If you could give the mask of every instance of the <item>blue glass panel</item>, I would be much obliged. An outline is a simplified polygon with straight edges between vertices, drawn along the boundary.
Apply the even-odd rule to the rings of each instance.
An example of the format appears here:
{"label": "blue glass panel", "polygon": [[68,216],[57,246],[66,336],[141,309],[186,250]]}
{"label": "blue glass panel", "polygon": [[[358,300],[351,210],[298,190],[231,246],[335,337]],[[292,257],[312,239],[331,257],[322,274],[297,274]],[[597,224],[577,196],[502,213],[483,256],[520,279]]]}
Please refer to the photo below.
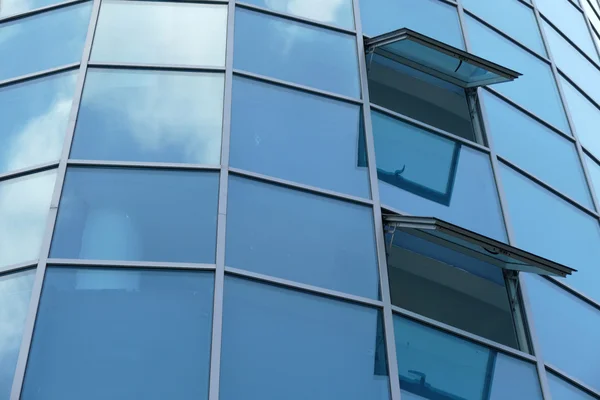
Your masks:
{"label": "blue glass panel", "polygon": [[230,266],[367,297],[378,298],[378,277],[372,208],[325,197],[232,176],[230,176],[227,228],[227,247],[226,264]]}
{"label": "blue glass panel", "polygon": [[225,62],[227,5],[220,5],[162,2],[126,2],[107,0],[102,3],[92,49],[91,60],[101,62],[196,65],[205,66],[224,66]]}
{"label": "blue glass panel", "polygon": [[461,30],[456,7],[447,4],[437,0],[360,0],[360,8],[363,32],[371,37],[403,28],[408,28],[425,35],[446,43],[457,48],[464,49]]}
{"label": "blue glass panel", "polygon": [[46,228],[46,222],[56,178],[56,170],[44,172],[0,182],[0,267],[15,264],[26,262],[38,259],[43,238]]}
{"label": "blue glass panel", "polygon": [[69,72],[10,86],[0,89],[0,174],[58,160],[62,150],[75,87],[77,73]]}
{"label": "blue glass panel", "polygon": [[145,399],[151,400],[176,399],[207,399],[213,301],[213,275],[209,273],[178,271],[64,268],[50,267],[46,275],[21,399],[26,400],[44,399],[49,400],[111,399],[118,400]]}
{"label": "blue glass panel", "polygon": [[234,67],[255,73],[353,97],[360,97],[356,43],[353,36],[255,12],[244,9],[237,9],[235,20],[235,48]]}
{"label": "blue glass panel", "polygon": [[524,74],[514,81],[495,85],[495,89],[564,132],[569,132],[569,128],[553,75],[549,65],[509,41],[469,16],[465,18],[472,50],[477,55]]}
{"label": "blue glass panel", "polygon": [[160,162],[178,162],[202,164],[219,164],[220,158],[223,109],[224,78],[222,74],[129,70],[92,70],[88,71],[70,158]]}
{"label": "blue glass panel", "polygon": [[70,168],[67,173],[50,254],[55,258],[103,259],[130,261],[161,261],[215,263],[215,255],[218,184],[218,174],[209,172],[138,169],[97,168]]}
{"label": "blue glass panel", "polygon": [[[527,290],[529,297],[537,335],[545,361],[551,364],[593,388],[600,391],[600,369],[598,361],[600,357],[600,349],[597,344],[600,336],[600,311],[575,297],[559,287],[538,276],[526,274]],[[551,383],[553,398],[573,400],[573,397],[555,397],[553,384]]]}
{"label": "blue glass panel", "polygon": [[600,166],[588,156],[584,155],[585,160],[587,167],[588,173],[591,180],[591,184],[595,192],[596,198],[600,199]]}
{"label": "blue glass panel", "polygon": [[91,10],[91,2],[88,2],[29,17],[5,23],[0,25],[0,81],[7,79],[81,61],[83,48],[88,28]]}
{"label": "blue glass panel", "polygon": [[551,259],[578,270],[567,278],[566,282],[587,294],[600,300],[600,288],[596,282],[600,277],[600,271],[594,261],[600,259],[600,229],[595,219],[539,186],[517,172],[502,164],[500,169],[503,186],[507,201],[509,216],[512,225],[517,246],[543,257]]}
{"label": "blue glass panel", "polygon": [[411,400],[422,399],[488,399],[493,400],[516,399],[543,399],[537,379],[537,373],[534,364],[521,361],[487,348],[400,317],[394,315],[394,325],[396,349],[398,363],[400,384],[404,397]]}
{"label": "blue glass panel", "polygon": [[35,270],[30,270],[13,274],[0,276],[0,325],[3,329],[0,329],[0,399],[9,399],[22,338],[23,331],[29,307],[30,298],[35,276]]}
{"label": "blue glass panel", "polygon": [[388,378],[385,368],[381,371],[378,367],[383,360],[378,359],[383,342],[381,320],[377,310],[339,301],[239,279],[226,277],[224,297],[220,400],[258,399],[315,400],[346,399],[364,399],[383,400],[389,398]]}
{"label": "blue glass panel", "polygon": [[[493,138],[493,145],[499,155],[505,158],[584,205],[593,210],[593,206],[576,150],[572,143],[502,100],[493,95],[483,91],[482,95],[489,124],[489,133]],[[532,157],[530,149],[535,149],[544,157]]]}
{"label": "blue glass panel", "polygon": [[485,154],[453,141],[377,112],[372,112],[372,119],[381,202],[400,211],[415,215],[437,217],[502,241],[506,240],[497,193],[492,174],[489,157]]}
{"label": "blue glass panel", "polygon": [[552,373],[548,372],[548,381],[553,399],[562,400],[596,400],[596,398],[591,396],[580,390],[571,385],[556,375]]}
{"label": "blue glass panel", "polygon": [[230,162],[231,166],[327,189],[363,197],[370,197],[367,166],[359,159],[360,153],[364,148],[364,133],[362,127],[361,110],[359,106],[247,79],[234,77],[231,134]]}
{"label": "blue glass panel", "polygon": [[546,57],[546,52],[544,47],[536,19],[532,9],[524,5],[518,0],[463,0],[463,6],[467,9],[501,30],[536,52]]}
{"label": "blue glass panel", "polygon": [[5,17],[19,14],[24,13],[31,10],[37,9],[51,5],[61,3],[63,0],[30,0],[26,1],[20,0],[3,0],[0,6],[0,17]]}
{"label": "blue glass panel", "polygon": [[276,1],[268,0],[246,0],[245,3],[252,4],[277,11],[325,23],[340,26],[347,29],[354,29],[354,21],[352,0],[280,0]]}

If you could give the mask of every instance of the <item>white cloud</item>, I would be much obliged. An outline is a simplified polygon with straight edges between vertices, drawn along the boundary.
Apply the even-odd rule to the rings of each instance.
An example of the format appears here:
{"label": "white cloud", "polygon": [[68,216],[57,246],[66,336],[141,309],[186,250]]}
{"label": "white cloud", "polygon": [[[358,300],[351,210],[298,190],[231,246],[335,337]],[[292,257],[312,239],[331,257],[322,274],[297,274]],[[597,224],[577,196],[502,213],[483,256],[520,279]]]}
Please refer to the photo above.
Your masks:
{"label": "white cloud", "polygon": [[341,14],[352,5],[346,0],[264,0],[267,6],[277,11],[283,12],[318,21],[334,24],[339,20]]}

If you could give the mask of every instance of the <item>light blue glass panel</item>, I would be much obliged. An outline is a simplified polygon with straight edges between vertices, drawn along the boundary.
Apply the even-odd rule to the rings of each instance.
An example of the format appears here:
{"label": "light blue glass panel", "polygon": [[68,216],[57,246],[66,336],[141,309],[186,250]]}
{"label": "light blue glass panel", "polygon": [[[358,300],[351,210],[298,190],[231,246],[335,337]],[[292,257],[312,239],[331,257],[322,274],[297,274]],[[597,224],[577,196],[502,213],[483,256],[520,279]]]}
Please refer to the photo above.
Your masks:
{"label": "light blue glass panel", "polygon": [[372,119],[381,202],[396,209],[414,215],[436,217],[505,242],[505,232],[496,189],[488,156],[461,144],[377,112],[372,112]]}
{"label": "light blue glass panel", "polygon": [[473,52],[477,55],[524,74],[514,81],[495,85],[495,89],[564,132],[569,132],[569,128],[550,66],[485,26],[467,15],[465,19],[468,30],[470,42]]}
{"label": "light blue glass panel", "polygon": [[583,146],[595,155],[600,158],[600,132],[597,127],[600,126],[600,110],[594,105],[581,93],[576,89],[565,79],[561,77],[561,84],[565,98],[578,138]]}
{"label": "light blue glass panel", "polygon": [[25,12],[60,3],[64,0],[30,0],[26,1],[20,0],[3,0],[0,5],[0,18],[25,13]]}
{"label": "light blue glass panel", "polygon": [[[569,141],[492,94],[482,91],[489,128],[489,133],[493,138],[493,144],[497,153],[582,204],[592,209],[594,208],[577,153],[574,144]],[[532,149],[544,155],[543,157],[532,157]]]}
{"label": "light blue glass panel", "polygon": [[512,169],[501,164],[501,178],[507,201],[509,216],[513,229],[515,240],[517,246],[540,256],[548,258],[578,270],[566,279],[567,283],[589,295],[600,300],[600,288],[596,282],[600,277],[600,270],[594,260],[600,259],[600,229],[595,219],[544,189]]}
{"label": "light blue glass panel", "polygon": [[377,368],[382,362],[379,349],[383,347],[383,331],[377,310],[335,300],[235,278],[225,277],[223,313],[223,330],[220,379],[220,400],[266,399],[306,400],[357,399],[383,400],[389,398],[388,377],[385,368],[381,371]]}
{"label": "light blue glass panel", "polygon": [[30,298],[35,276],[35,270],[30,270],[11,274],[0,276],[0,325],[3,329],[0,329],[0,399],[9,399],[22,338],[23,331],[29,307]]}
{"label": "light blue glass panel", "polygon": [[0,77],[0,81],[7,79],[77,62],[81,60],[91,12],[91,2],[68,7],[22,19],[0,24]]}
{"label": "light blue glass panel", "polygon": [[437,0],[360,0],[360,8],[363,32],[367,35],[372,37],[403,28],[408,28],[425,35],[446,43],[457,48],[464,49],[464,44],[456,7],[447,4]]}
{"label": "light blue glass panel", "polygon": [[538,0],[536,4],[541,13],[545,16],[579,47],[587,54],[598,62],[598,57],[582,12],[581,12],[572,5],[569,0]]}
{"label": "light blue glass panel", "polygon": [[334,25],[337,25],[350,30],[354,29],[354,21],[352,0],[257,0],[246,0],[245,3],[252,4],[274,10],[275,11]]}
{"label": "light blue glass panel", "polygon": [[0,88],[0,174],[41,164],[56,161],[60,158],[73,98],[77,74],[72,71],[2,88]]}
{"label": "light blue glass panel", "polygon": [[50,208],[50,204],[56,177],[56,171],[52,170],[0,182],[0,267],[26,262],[38,259],[44,234],[46,229],[46,221]]}
{"label": "light blue glass panel", "polygon": [[591,183],[595,192],[596,198],[600,199],[600,165],[599,165],[587,155],[584,155],[585,160],[587,167],[588,173],[591,180]]}
{"label": "light blue glass panel", "polygon": [[[544,279],[534,275],[524,274],[522,279],[526,279],[527,291],[529,297],[538,340],[540,344],[544,361],[550,363],[571,376],[600,391],[600,349],[597,344],[600,336],[600,311]],[[553,398],[573,400],[573,397],[555,397],[552,383]]]}
{"label": "light blue glass panel", "polygon": [[596,398],[591,396],[580,390],[568,383],[564,380],[556,375],[548,371],[547,375],[551,393],[553,399],[560,400],[596,400]]}
{"label": "light blue glass panel", "polygon": [[544,22],[543,25],[547,40],[557,66],[579,86],[597,102],[600,102],[600,71],[554,30],[551,26]]}
{"label": "light blue glass panel", "polygon": [[367,164],[360,159],[360,152],[364,150],[364,137],[360,106],[243,78],[234,77],[231,134],[230,162],[231,166],[331,190],[367,198],[370,198]]}
{"label": "light blue glass panel", "polygon": [[70,158],[159,162],[177,162],[201,164],[219,164],[220,160],[223,110],[224,78],[223,74],[128,70],[93,70],[88,71]]}
{"label": "light blue glass panel", "polygon": [[235,11],[235,34],[234,67],[251,72],[353,97],[360,97],[360,88],[358,76],[358,62],[356,50],[356,42],[354,36],[333,31],[240,8]]}
{"label": "light blue glass panel", "polygon": [[215,263],[215,255],[218,184],[218,173],[209,172],[139,169],[95,168],[70,168],[67,172],[51,249],[51,257],[58,258],[101,259],[131,261],[151,261]]}
{"label": "light blue glass panel", "polygon": [[462,5],[467,9],[501,30],[539,54],[546,56],[546,52],[542,41],[540,32],[532,8],[525,6],[518,0],[463,0]]}
{"label": "light blue glass panel", "polygon": [[521,361],[482,346],[428,327],[395,315],[394,320],[395,339],[400,383],[404,399],[414,400],[421,399],[487,399],[494,400],[517,399],[542,399],[535,365]]}
{"label": "light blue glass panel", "polygon": [[50,267],[46,274],[21,400],[28,400],[98,400],[109,399],[120,400],[143,399],[153,400],[174,399],[208,399],[208,387],[214,281],[212,273],[184,271],[68,268]]}
{"label": "light blue glass panel", "polygon": [[226,264],[229,266],[371,298],[378,298],[378,274],[374,233],[373,214],[371,208],[360,205],[233,176],[230,176],[227,228]]}
{"label": "light blue glass panel", "polygon": [[225,53],[227,14],[227,5],[220,5],[164,2],[150,2],[144,1],[126,2],[107,0],[102,3],[90,60],[102,62],[160,64],[175,65],[225,66]]}

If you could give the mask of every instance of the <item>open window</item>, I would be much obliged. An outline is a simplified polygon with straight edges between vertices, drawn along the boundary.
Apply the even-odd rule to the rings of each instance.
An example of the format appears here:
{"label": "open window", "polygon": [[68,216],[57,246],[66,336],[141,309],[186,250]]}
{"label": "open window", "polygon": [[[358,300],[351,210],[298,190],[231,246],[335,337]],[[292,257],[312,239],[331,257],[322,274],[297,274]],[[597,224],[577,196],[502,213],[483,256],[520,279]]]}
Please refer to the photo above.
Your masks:
{"label": "open window", "polygon": [[388,271],[392,304],[399,307],[510,347],[529,351],[528,335],[522,318],[520,295],[516,279],[519,271],[563,277],[572,273],[573,269],[484,236],[434,218],[393,215],[384,215],[384,223],[386,236]]}
{"label": "open window", "polygon": [[472,141],[483,143],[483,137],[480,131],[476,106],[476,87],[511,81],[522,75],[517,72],[499,65],[406,28],[399,30],[368,39],[365,43],[367,55],[370,100],[375,104]]}

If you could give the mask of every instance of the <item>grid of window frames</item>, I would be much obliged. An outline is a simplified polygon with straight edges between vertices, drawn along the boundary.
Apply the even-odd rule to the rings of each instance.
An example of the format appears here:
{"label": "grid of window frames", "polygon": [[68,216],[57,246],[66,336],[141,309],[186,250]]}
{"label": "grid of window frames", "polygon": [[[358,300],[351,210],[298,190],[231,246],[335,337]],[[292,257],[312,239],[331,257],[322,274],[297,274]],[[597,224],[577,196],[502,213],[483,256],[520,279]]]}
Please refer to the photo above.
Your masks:
{"label": "grid of window frames", "polygon": [[[600,398],[600,383],[593,365],[595,339],[600,332],[600,293],[594,279],[600,275],[588,261],[597,259],[599,241],[600,146],[595,138],[600,108],[593,86],[580,84],[582,76],[599,73],[596,28],[600,6],[592,0],[587,5],[561,0],[559,13],[542,0],[504,0],[501,9],[493,1],[375,0],[155,2],[138,0],[48,1],[23,2],[0,0],[0,58],[0,103],[0,323],[0,375],[0,400],[127,398],[370,398],[393,399],[447,395],[463,398]],[[532,339],[531,354],[392,305],[381,211],[434,216],[580,269],[565,281],[522,274],[519,282]],[[469,137],[459,121],[425,121],[377,102],[364,44],[366,38],[405,26],[524,73],[518,81],[478,89],[478,111],[485,137]],[[451,196],[433,196],[388,184],[383,171],[396,168],[392,151],[413,150],[430,169],[452,170]],[[428,395],[414,381],[434,386],[438,392]],[[440,177],[416,176],[426,182]]]}

